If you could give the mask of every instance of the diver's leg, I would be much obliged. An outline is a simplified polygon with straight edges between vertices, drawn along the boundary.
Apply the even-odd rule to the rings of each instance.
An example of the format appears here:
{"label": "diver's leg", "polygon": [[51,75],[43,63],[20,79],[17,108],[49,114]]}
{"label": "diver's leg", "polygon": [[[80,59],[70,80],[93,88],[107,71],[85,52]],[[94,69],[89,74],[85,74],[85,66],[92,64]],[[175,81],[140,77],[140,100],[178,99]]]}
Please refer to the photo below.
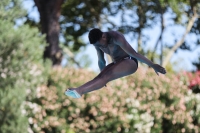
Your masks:
{"label": "diver's leg", "polygon": [[[89,83],[90,85],[92,81],[102,76],[110,67],[114,65],[114,63],[111,63],[107,65],[96,77],[92,80],[88,82],[81,86],[82,87],[87,86]],[[76,89],[77,88],[74,88],[70,90]]]}
{"label": "diver's leg", "polygon": [[[114,66],[114,63],[111,63],[109,64],[97,75],[94,79],[89,81],[81,86],[83,88],[88,86],[89,85],[95,80],[101,77],[113,64]],[[77,88],[68,88],[66,91],[69,89],[70,90],[76,90],[77,92]],[[79,94],[81,94],[80,91]]]}
{"label": "diver's leg", "polygon": [[118,62],[114,64],[109,66],[109,65],[103,70],[102,71],[99,75],[92,80],[81,86],[77,88],[72,88],[72,90],[76,90],[80,95],[96,90],[102,88],[107,83],[110,81],[114,80],[121,77],[129,75],[133,73],[137,70],[137,65],[135,61],[130,59],[125,59],[123,60]]}

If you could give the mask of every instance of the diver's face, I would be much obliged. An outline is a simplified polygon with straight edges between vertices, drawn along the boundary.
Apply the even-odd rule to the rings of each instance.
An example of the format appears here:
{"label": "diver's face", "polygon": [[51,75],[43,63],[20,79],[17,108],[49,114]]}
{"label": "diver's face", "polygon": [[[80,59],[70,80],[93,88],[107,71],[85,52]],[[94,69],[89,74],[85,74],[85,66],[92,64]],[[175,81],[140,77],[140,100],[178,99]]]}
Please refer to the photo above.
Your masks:
{"label": "diver's face", "polygon": [[107,38],[105,34],[103,32],[102,38],[98,41],[94,44],[108,45],[107,44]]}

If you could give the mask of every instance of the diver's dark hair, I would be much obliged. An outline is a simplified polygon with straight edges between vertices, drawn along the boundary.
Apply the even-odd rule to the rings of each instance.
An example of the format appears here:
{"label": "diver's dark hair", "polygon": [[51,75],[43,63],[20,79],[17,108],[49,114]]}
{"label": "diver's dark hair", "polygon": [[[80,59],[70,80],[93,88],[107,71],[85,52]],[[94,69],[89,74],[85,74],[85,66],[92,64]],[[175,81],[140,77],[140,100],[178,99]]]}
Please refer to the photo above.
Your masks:
{"label": "diver's dark hair", "polygon": [[101,38],[103,33],[100,29],[96,28],[95,28],[91,30],[90,31],[88,36],[90,43],[90,44],[94,44],[95,43],[99,40],[101,39],[99,38]]}

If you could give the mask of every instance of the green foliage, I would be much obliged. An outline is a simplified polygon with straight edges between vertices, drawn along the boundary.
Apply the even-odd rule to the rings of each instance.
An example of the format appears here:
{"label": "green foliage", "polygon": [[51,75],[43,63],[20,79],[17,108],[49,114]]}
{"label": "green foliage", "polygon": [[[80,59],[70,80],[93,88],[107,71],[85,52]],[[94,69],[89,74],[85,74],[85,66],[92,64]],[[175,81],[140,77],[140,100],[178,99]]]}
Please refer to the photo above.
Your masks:
{"label": "green foliage", "polygon": [[[72,0],[67,0],[62,6],[62,14],[61,12],[62,17],[61,22],[60,20],[62,30],[61,31],[65,39],[66,45],[66,46],[70,46],[68,45],[73,44],[73,50],[76,51],[82,46],[86,46],[84,42],[81,41],[80,37],[86,33],[91,28],[95,27],[101,23],[101,15],[112,14],[112,15],[117,13],[117,9],[116,11],[111,10],[111,8],[110,3],[115,0],[107,1],[95,0],[97,1],[89,0],[85,1],[77,0],[76,1]],[[113,6],[112,10],[114,8]]]}
{"label": "green foliage", "polygon": [[[60,25],[62,40],[65,46],[66,46],[72,51],[78,51],[81,47],[86,46],[85,42],[82,39],[83,35],[88,32],[90,28],[98,27],[104,30],[118,30],[126,34],[131,33],[134,39],[138,41],[138,52],[145,54],[145,46],[150,40],[149,36],[144,31],[156,26],[160,25],[160,28],[167,29],[172,26],[177,25],[186,28],[187,22],[192,18],[190,18],[194,13],[192,9],[195,9],[199,15],[199,4],[198,0],[134,0],[118,0],[102,1],[98,0],[94,2],[95,1],[90,0],[86,1],[76,0],[66,0],[62,5],[62,10],[60,20]],[[162,40],[158,39],[158,46],[162,42],[164,47],[171,49],[174,44],[170,44],[180,39],[175,36],[171,42],[162,37],[165,34],[161,34]],[[199,18],[195,23],[192,29],[192,32],[195,32],[197,35],[194,43],[197,47],[200,41],[198,36],[199,32]],[[178,48],[185,50],[191,50],[191,44],[189,45],[185,42]],[[32,26],[38,26],[38,22],[33,22],[34,18],[27,17],[27,22]],[[154,51],[162,54],[162,50],[158,50],[156,46]],[[160,35],[159,31],[155,37]],[[166,16],[170,14],[170,18]],[[168,21],[165,21],[166,17],[167,17]],[[116,20],[115,17],[120,19]],[[165,33],[166,29],[165,31],[161,33]],[[152,45],[151,43],[147,45]]]}
{"label": "green foliage", "polygon": [[42,44],[44,44],[43,37],[38,37],[38,31],[35,29],[31,29],[27,26],[21,27],[14,29],[13,23],[18,19],[25,15],[25,11],[21,6],[21,0],[2,0],[0,4],[0,65],[0,124],[0,132],[3,133],[12,133],[10,132],[20,133],[24,131],[27,131],[28,127],[28,122],[25,116],[26,112],[24,108],[24,104],[28,89],[32,94],[33,89],[39,84],[45,81],[41,75],[44,68],[41,64],[41,58],[43,50]]}
{"label": "green foliage", "polygon": [[26,116],[26,112],[24,108],[25,100],[34,97],[35,92],[35,88],[40,84],[45,83],[47,76],[46,70],[42,64],[42,57],[43,51],[45,46],[44,37],[40,36],[38,30],[34,29],[30,29],[28,26],[24,26],[13,29],[14,25],[10,21],[4,20],[0,20],[0,80],[0,133],[9,133],[13,132],[18,133],[26,132],[28,128],[28,122]]}
{"label": "green foliage", "polygon": [[3,20],[8,20],[13,22],[17,19],[23,17],[24,17],[25,13],[26,13],[24,9],[23,11],[22,4],[21,5],[22,1],[20,0],[1,0],[0,5],[0,19]]}
{"label": "green foliage", "polygon": [[70,132],[113,133],[151,133],[149,132],[158,133],[162,132],[165,133],[182,133],[184,132],[195,133],[199,132],[199,124],[198,126],[200,112],[199,111],[200,100],[198,95],[191,94],[187,87],[188,82],[187,78],[182,74],[178,75],[170,74],[157,76],[152,69],[139,68],[137,72],[130,76],[113,81],[107,84],[107,87],[100,90],[89,93],[85,95],[80,99],[72,99],[64,95],[65,90],[70,87],[75,87],[79,86],[95,77],[95,73],[83,69],[61,68],[57,68],[52,71],[49,81],[48,87],[43,85],[37,88],[36,98],[31,104],[27,104],[27,109],[29,116],[31,127],[34,132],[43,132],[47,133],[58,132]]}

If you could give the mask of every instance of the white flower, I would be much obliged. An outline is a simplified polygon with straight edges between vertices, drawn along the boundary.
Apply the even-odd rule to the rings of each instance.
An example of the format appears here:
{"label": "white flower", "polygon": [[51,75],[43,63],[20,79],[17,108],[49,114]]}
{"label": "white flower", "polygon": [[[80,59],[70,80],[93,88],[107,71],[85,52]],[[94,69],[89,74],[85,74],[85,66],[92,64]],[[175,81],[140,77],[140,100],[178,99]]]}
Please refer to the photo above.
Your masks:
{"label": "white flower", "polygon": [[126,101],[128,103],[131,101],[130,98],[127,98]]}
{"label": "white flower", "polygon": [[132,109],[131,112],[134,113],[138,113],[138,110],[136,109]]}
{"label": "white flower", "polygon": [[126,117],[128,119],[133,119],[134,115],[132,114],[127,114]]}
{"label": "white flower", "polygon": [[33,124],[33,120],[30,116],[30,118],[28,118],[29,124]]}
{"label": "white flower", "polygon": [[199,102],[200,100],[200,94],[196,94],[196,98]]}
{"label": "white flower", "polygon": [[187,93],[188,91],[188,95],[194,94],[192,92],[192,90],[188,90]]}

